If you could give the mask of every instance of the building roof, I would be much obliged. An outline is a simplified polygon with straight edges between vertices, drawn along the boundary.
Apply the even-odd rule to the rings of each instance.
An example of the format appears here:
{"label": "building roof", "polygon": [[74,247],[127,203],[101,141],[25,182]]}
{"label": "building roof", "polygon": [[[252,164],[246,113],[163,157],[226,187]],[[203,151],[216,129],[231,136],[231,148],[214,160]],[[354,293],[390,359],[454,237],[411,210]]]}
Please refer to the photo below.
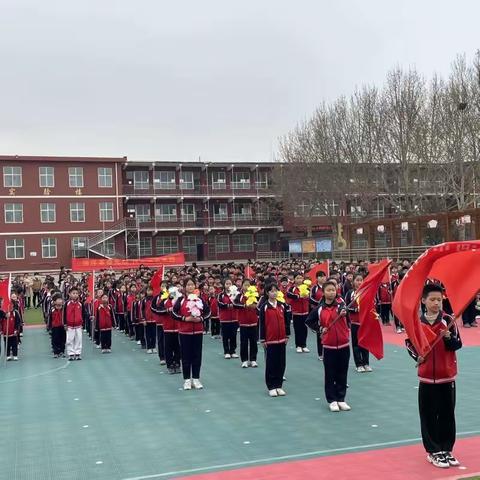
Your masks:
{"label": "building roof", "polygon": [[34,162],[64,162],[87,163],[99,163],[114,162],[123,163],[127,162],[127,157],[91,157],[69,156],[34,156],[12,155],[0,155],[0,161],[5,162],[5,161]]}
{"label": "building roof", "polygon": [[225,162],[203,161],[169,161],[171,160],[163,161],[145,161],[128,159],[125,166],[135,166],[176,167],[181,165],[183,167],[206,167],[228,168],[233,166],[236,167],[244,167],[249,168],[265,166],[266,167],[270,167],[276,164],[276,162]]}

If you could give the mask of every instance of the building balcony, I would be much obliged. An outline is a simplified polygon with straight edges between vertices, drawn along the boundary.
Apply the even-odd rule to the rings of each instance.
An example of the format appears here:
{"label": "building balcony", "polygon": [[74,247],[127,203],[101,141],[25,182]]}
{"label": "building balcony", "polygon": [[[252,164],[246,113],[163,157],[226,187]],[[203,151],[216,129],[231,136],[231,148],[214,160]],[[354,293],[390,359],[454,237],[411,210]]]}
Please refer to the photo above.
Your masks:
{"label": "building balcony", "polygon": [[273,216],[259,214],[257,215],[233,215],[228,216],[216,215],[207,216],[195,219],[190,216],[185,219],[180,218],[175,219],[170,216],[146,218],[142,217],[135,219],[129,219],[130,228],[137,228],[142,231],[184,231],[203,230],[207,232],[211,230],[234,230],[249,229],[258,230],[266,228],[283,229],[282,220]]}
{"label": "building balcony", "polygon": [[210,198],[229,198],[233,197],[240,198],[263,197],[275,197],[277,196],[271,187],[268,187],[263,184],[243,184],[239,183],[225,184],[216,184],[202,185],[198,184],[181,187],[176,184],[131,184],[123,186],[123,195],[133,198],[168,198],[177,197],[206,199]]}

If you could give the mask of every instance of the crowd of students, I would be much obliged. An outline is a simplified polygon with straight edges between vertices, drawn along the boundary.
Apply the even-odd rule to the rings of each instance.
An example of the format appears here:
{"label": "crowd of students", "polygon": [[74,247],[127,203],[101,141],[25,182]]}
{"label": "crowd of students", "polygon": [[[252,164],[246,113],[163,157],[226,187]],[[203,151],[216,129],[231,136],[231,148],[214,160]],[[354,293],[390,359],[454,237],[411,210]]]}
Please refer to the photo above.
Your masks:
{"label": "crowd of students", "polygon": [[[147,268],[117,274],[105,271],[96,275],[94,292],[88,291],[88,276],[76,277],[67,271],[61,271],[58,282],[52,277],[46,277],[39,295],[46,326],[50,333],[53,356],[57,358],[65,356],[71,361],[82,360],[82,339],[84,331],[104,354],[112,352],[112,331],[117,330],[139,345],[148,354],[157,354],[161,365],[165,365],[170,374],[183,374],[183,390],[202,389],[201,373],[203,337],[209,334],[215,339],[222,338],[224,360],[239,359],[240,368],[257,368],[258,343],[265,351],[265,381],[269,397],[285,396],[286,347],[292,332],[296,354],[308,354],[307,340],[309,328],[315,337],[318,359],[323,361],[325,397],[331,412],[349,411],[351,407],[346,401],[350,346],[357,373],[373,372],[369,362],[369,352],[358,344],[359,308],[356,294],[369,270],[364,262],[345,264],[330,263],[329,275],[319,270],[312,284],[306,286],[306,275],[313,265],[302,261],[291,260],[281,263],[256,263],[245,269],[243,265],[227,264],[200,268],[196,266],[167,270],[158,292],[150,284],[154,272]],[[409,342],[409,353],[418,361],[420,381],[420,411],[422,434],[429,461],[436,466],[445,468],[458,463],[451,453],[455,436],[452,393],[454,389],[454,351],[462,346],[457,328],[449,326],[444,333],[446,343],[440,342],[439,353],[446,361],[432,366],[430,358],[420,359]],[[441,286],[429,284],[423,292],[421,321],[440,331],[449,325]],[[392,318],[391,306],[397,288],[411,264],[406,260],[391,265],[390,280],[380,286],[377,297],[377,309],[383,325],[390,325]],[[8,312],[3,313],[1,322],[3,334],[7,336],[8,358],[18,359],[17,342],[22,322],[21,282],[17,283],[15,293]],[[480,296],[472,304],[465,326],[476,326],[475,312],[480,309]],[[400,320],[393,317],[395,331],[400,334],[404,331]],[[443,400],[432,406],[431,395],[439,395]],[[448,428],[438,430],[437,422],[444,422]],[[436,306],[429,305],[432,294],[435,298]],[[239,355],[237,343],[238,331],[240,342]]]}

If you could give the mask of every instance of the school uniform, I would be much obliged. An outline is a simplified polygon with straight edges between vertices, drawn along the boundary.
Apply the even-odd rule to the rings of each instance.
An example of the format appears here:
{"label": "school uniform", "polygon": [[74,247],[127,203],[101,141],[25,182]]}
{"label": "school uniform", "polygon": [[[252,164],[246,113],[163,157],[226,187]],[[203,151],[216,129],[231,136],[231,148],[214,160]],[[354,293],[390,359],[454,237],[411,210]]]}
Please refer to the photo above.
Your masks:
{"label": "school uniform", "polygon": [[96,321],[96,313],[98,309],[98,308],[101,304],[101,300],[99,298],[95,298],[93,302],[92,307],[92,316],[91,321],[93,322],[92,326],[93,330],[93,338],[94,342],[98,347],[99,349],[100,345],[100,333],[98,329],[98,325]]}
{"label": "school uniform", "polygon": [[153,317],[155,319],[156,325],[157,350],[160,362],[165,362],[165,350],[164,329],[163,322],[165,317],[165,313],[159,313],[159,309],[161,302],[161,294],[154,296],[151,304],[151,308]]}
{"label": "school uniform", "polygon": [[248,361],[252,362],[257,360],[258,346],[257,347],[258,336],[257,331],[258,319],[256,307],[247,307],[246,304],[247,298],[243,293],[239,293],[234,301],[234,308],[237,310],[240,329],[240,357],[242,363]]}
{"label": "school uniform", "polygon": [[265,346],[265,381],[268,390],[278,389],[283,387],[283,379],[286,367],[286,346],[288,338],[290,335],[290,318],[289,311],[286,305],[278,301],[274,304],[267,300],[260,305],[259,312],[259,336],[260,340]]}
{"label": "school uniform", "polygon": [[[311,288],[309,301],[310,303],[310,308],[312,309],[318,306],[320,302],[323,297],[323,287],[317,283]],[[317,353],[319,357],[323,357],[323,350],[322,339],[320,333],[316,331],[317,349]]]}
{"label": "school uniform", "polygon": [[[205,320],[204,321],[204,333],[207,335],[210,330],[210,325],[211,317]],[[203,292],[200,296],[200,297],[204,303],[209,303],[209,295],[204,293]]]}
{"label": "school uniform", "polygon": [[78,301],[68,300],[64,308],[64,323],[67,327],[66,340],[66,347],[67,353],[70,357],[75,356],[80,356],[82,352],[82,336],[83,314],[83,305]]}
{"label": "school uniform", "polygon": [[210,321],[211,327],[211,337],[218,337],[220,334],[220,325],[219,314],[218,301],[216,295],[209,295],[207,302],[209,306],[211,313]]}
{"label": "school uniform", "polygon": [[100,303],[96,311],[96,320],[97,328],[100,333],[100,344],[102,350],[110,350],[112,343],[112,329],[115,325],[114,314],[113,310],[110,304],[105,305]]}
{"label": "school uniform", "polygon": [[229,354],[231,355],[236,353],[237,343],[237,338],[238,322],[232,301],[225,291],[223,291],[218,295],[217,300],[219,311],[219,316],[221,327],[224,355]]}
{"label": "school uniform", "polygon": [[390,324],[390,317],[392,298],[391,291],[390,287],[388,283],[380,284],[377,296],[377,302],[379,306],[379,312],[383,325],[387,325]]}
{"label": "school uniform", "polygon": [[17,358],[18,354],[18,331],[20,327],[21,321],[20,315],[17,310],[13,310],[6,313],[1,322],[1,332],[4,336],[5,352],[5,356],[8,357],[12,356]]}
{"label": "school uniform", "polygon": [[[455,351],[463,347],[457,326],[454,322],[449,328],[451,339],[444,338],[437,343],[426,357],[424,362],[418,365],[419,388],[418,397],[422,439],[426,452],[430,453],[443,452],[451,452],[454,446],[456,434],[455,414],[456,392],[455,378],[457,373],[457,363]],[[442,335],[453,318],[441,311],[434,323],[430,324],[423,314],[420,319],[423,328],[429,329],[436,335]],[[406,338],[406,344],[408,352],[413,359],[417,361],[419,356],[410,340]]]}
{"label": "school uniform", "polygon": [[144,319],[146,323],[145,326],[145,337],[146,347],[148,350],[156,348],[156,333],[157,325],[156,320],[152,311],[151,307],[153,299],[153,296],[147,296],[143,298],[141,303],[142,313]]}
{"label": "school uniform", "polygon": [[126,293],[121,292],[116,290],[115,295],[115,300],[114,309],[115,323],[119,330],[123,332],[127,331],[126,320],[126,303],[127,297]]}
{"label": "school uniform", "polygon": [[135,333],[135,338],[137,342],[140,342],[142,349],[146,349],[145,332],[145,325],[143,324],[144,320],[142,304],[142,300],[136,300],[133,304],[133,318]]}
{"label": "school uniform", "polygon": [[202,357],[203,333],[203,320],[210,317],[210,310],[207,304],[202,301],[201,315],[196,322],[187,322],[186,319],[191,314],[187,306],[188,301],[185,297],[181,297],[175,302],[172,312],[173,318],[178,321],[179,338],[181,348],[182,366],[183,376],[185,380],[200,378],[200,373]]}
{"label": "school uniform", "polygon": [[322,340],[323,346],[323,358],[325,381],[325,393],[326,399],[329,404],[333,402],[344,402],[347,389],[347,382],[348,366],[350,355],[350,347],[349,329],[346,317],[342,317],[333,323],[343,309],[345,311],[345,305],[341,299],[337,297],[332,304],[327,304],[324,297],[318,307],[313,310],[309,315],[306,322],[309,327],[316,331],[323,327],[329,329],[323,336]]}
{"label": "school uniform", "polygon": [[360,319],[359,306],[355,297],[355,292],[352,288],[345,296],[345,302],[347,306],[347,313],[351,328],[351,334],[352,350],[355,364],[357,368],[369,365],[369,352],[358,344],[358,333],[360,326]]}
{"label": "school uniform", "polygon": [[133,305],[135,301],[135,295],[133,294],[128,294],[126,300],[126,312],[127,326],[126,333],[132,340],[135,335],[134,325],[133,320],[134,315],[133,314]]}
{"label": "school uniform", "polygon": [[179,373],[181,359],[179,337],[178,321],[172,316],[172,311],[174,304],[172,297],[166,299],[160,300],[159,304],[155,302],[152,306],[157,314],[162,317],[162,322],[164,338],[164,350],[166,366],[170,373]]}
{"label": "school uniform", "polygon": [[52,350],[54,355],[63,355],[65,351],[66,334],[64,324],[64,313],[63,308],[61,309],[52,308],[48,320],[48,328],[51,333],[51,342]]}
{"label": "school uniform", "polygon": [[295,346],[298,348],[306,348],[307,344],[307,329],[305,322],[309,312],[309,297],[300,297],[300,292],[297,286],[293,286],[288,289],[287,294],[292,312],[293,322],[295,337]]}

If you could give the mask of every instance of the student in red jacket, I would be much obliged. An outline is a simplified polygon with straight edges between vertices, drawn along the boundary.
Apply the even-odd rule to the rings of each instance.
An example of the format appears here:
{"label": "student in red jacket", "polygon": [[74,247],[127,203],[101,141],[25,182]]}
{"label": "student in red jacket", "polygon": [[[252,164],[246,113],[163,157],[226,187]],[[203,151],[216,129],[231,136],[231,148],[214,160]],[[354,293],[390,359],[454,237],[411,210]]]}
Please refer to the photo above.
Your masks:
{"label": "student in red jacket", "polygon": [[19,312],[14,307],[13,302],[10,302],[8,310],[2,318],[0,326],[0,332],[4,337],[6,352],[5,350],[5,355],[8,362],[9,360],[18,361],[18,335],[21,322],[21,318]]}
{"label": "student in red jacket", "polygon": [[143,298],[141,307],[142,309],[142,314],[145,321],[145,337],[147,352],[149,354],[157,353],[157,350],[155,349],[156,343],[156,335],[157,323],[151,308],[152,303],[153,299],[153,290],[151,287],[147,287],[146,296]]}
{"label": "student in red jacket", "polygon": [[165,356],[165,347],[164,328],[163,324],[165,316],[165,312],[159,312],[160,307],[162,299],[161,298],[163,291],[162,289],[160,293],[154,296],[151,305],[152,315],[155,320],[156,324],[157,353],[159,357],[160,365],[166,365]]}
{"label": "student in red jacket", "polygon": [[96,311],[96,319],[98,331],[100,332],[100,341],[102,353],[111,353],[112,335],[112,329],[115,325],[114,314],[113,308],[109,302],[109,296],[105,293],[101,298],[101,303],[98,307]]}
{"label": "student in red jacket", "polygon": [[382,322],[383,325],[390,326],[390,316],[392,299],[392,295],[389,282],[380,284],[377,297],[378,297],[378,303],[380,311],[379,311]]}
{"label": "student in red jacket", "polygon": [[232,285],[232,281],[229,279],[225,279],[223,285],[223,291],[218,295],[217,300],[219,311],[219,313],[224,353],[224,359],[238,358],[238,353],[236,355],[238,322],[234,308],[233,302],[229,295]]}
{"label": "student in red jacket", "polygon": [[70,361],[75,360],[81,360],[82,346],[83,307],[79,299],[79,293],[77,287],[70,288],[69,299],[65,305],[64,314],[64,322],[67,328],[66,345],[67,352]]}
{"label": "student in red jacket", "polygon": [[218,306],[217,293],[215,288],[212,284],[209,288],[209,293],[207,301],[211,312],[210,325],[211,323],[211,336],[216,339],[220,339],[220,329],[219,310]]}
{"label": "student in red jacket", "polygon": [[258,351],[257,342],[258,337],[257,332],[258,318],[256,308],[258,303],[254,303],[247,305],[247,298],[245,294],[250,286],[250,281],[247,279],[243,281],[242,287],[242,291],[239,293],[234,301],[234,306],[238,311],[238,317],[240,328],[240,349],[241,367],[244,368],[252,367],[254,368],[258,367],[257,361],[257,355]]}
{"label": "student in red jacket", "polygon": [[419,385],[418,395],[419,401],[419,411],[423,444],[427,454],[427,461],[440,468],[446,468],[461,464],[452,454],[456,438],[455,411],[456,388],[455,379],[457,372],[456,350],[461,348],[462,344],[457,326],[450,316],[442,311],[442,287],[434,284],[429,284],[424,287],[422,294],[422,303],[426,308],[420,319],[423,328],[431,330],[437,337],[442,336],[442,340],[436,343],[432,350],[425,358],[418,355],[411,341],[407,338],[406,345],[409,353],[417,362],[418,367]]}
{"label": "student in red jacket", "polygon": [[53,307],[50,312],[48,318],[48,328],[50,332],[52,349],[54,358],[58,358],[64,356],[65,349],[66,335],[64,324],[64,301],[62,296],[58,295],[53,302]]}
{"label": "student in red jacket", "polygon": [[296,353],[309,353],[310,350],[307,347],[307,329],[305,322],[309,312],[309,297],[301,297],[299,287],[304,281],[304,277],[301,273],[297,272],[294,276],[295,285],[290,287],[287,292],[287,296],[292,312],[295,339]]}
{"label": "student in red jacket", "polygon": [[132,283],[130,286],[126,301],[127,326],[127,333],[131,341],[135,340],[135,335],[134,320],[133,322],[134,317],[133,306],[136,299],[136,292],[137,288],[135,283]]}
{"label": "student in red jacket", "polygon": [[260,340],[265,350],[265,376],[266,384],[270,397],[284,396],[286,393],[283,389],[283,382],[286,365],[286,347],[290,333],[290,317],[287,305],[277,301],[278,286],[274,283],[270,283],[265,285],[265,300],[261,302],[259,309],[259,334]]}
{"label": "student in red jacket", "polygon": [[204,302],[194,293],[197,287],[196,282],[190,278],[185,281],[185,295],[177,300],[173,308],[172,314],[178,322],[182,361],[182,368],[184,380],[184,390],[198,389],[202,389],[203,385],[200,381],[200,374],[202,355],[203,333],[203,321],[210,316],[210,311],[208,305]]}
{"label": "student in red jacket", "polygon": [[[310,298],[309,300],[310,304],[310,308],[312,309],[318,306],[320,302],[323,297],[323,286],[327,278],[326,274],[322,271],[318,271],[316,274],[316,284],[312,286],[310,293]],[[320,333],[316,331],[317,343],[317,350],[318,358],[321,362],[323,359],[323,347]]]}
{"label": "student in red jacket", "polygon": [[306,322],[310,328],[321,333],[324,352],[323,358],[325,377],[325,394],[331,412],[347,411],[351,409],[345,401],[347,386],[348,365],[350,356],[349,337],[349,329],[347,321],[347,313],[345,305],[339,296],[337,298],[337,290],[335,282],[328,280],[323,287],[324,295],[318,307],[313,310],[309,315]]}

